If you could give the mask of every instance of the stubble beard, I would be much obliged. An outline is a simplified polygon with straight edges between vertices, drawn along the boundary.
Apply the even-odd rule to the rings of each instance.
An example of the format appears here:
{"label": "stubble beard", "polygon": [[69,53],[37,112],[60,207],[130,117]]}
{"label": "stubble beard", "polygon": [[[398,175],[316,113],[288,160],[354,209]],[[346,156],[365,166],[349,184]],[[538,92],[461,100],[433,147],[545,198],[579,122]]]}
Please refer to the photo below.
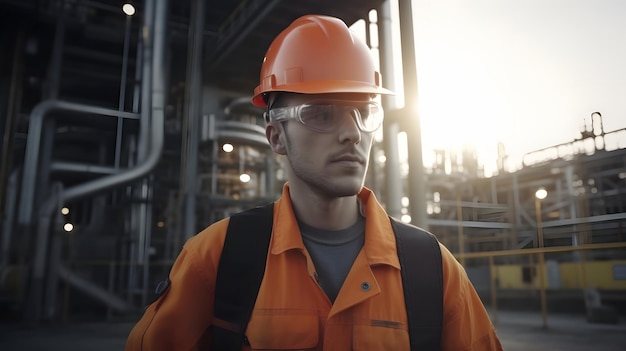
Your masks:
{"label": "stubble beard", "polygon": [[[312,170],[304,163],[298,161],[303,159],[298,151],[293,148],[290,138],[286,134],[287,158],[292,175],[296,177],[302,183],[314,192],[322,196],[329,198],[335,198],[353,196],[359,193],[364,183],[368,164],[366,163],[364,169],[356,174],[343,174],[335,176],[317,171]],[[354,177],[354,180],[346,179],[340,179],[346,177]]]}
{"label": "stubble beard", "polygon": [[317,176],[313,174],[305,172],[301,172],[300,169],[292,166],[292,170],[295,176],[308,187],[317,193],[325,197],[330,198],[348,197],[358,194],[362,187],[364,181],[363,177],[360,182],[352,181],[344,181],[340,179],[337,179],[331,176]]}

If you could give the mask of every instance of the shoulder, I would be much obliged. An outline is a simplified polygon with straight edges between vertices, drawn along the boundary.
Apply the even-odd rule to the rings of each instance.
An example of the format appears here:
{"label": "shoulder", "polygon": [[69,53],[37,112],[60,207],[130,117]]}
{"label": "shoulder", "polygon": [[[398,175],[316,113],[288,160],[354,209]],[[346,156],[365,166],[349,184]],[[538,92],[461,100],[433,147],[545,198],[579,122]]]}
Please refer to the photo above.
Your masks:
{"label": "shoulder", "polygon": [[225,218],[212,224],[194,236],[187,240],[182,249],[202,261],[212,256],[217,256],[218,261],[222,250],[227,232],[229,222],[231,218]]}
{"label": "shoulder", "polygon": [[456,291],[463,290],[464,286],[469,282],[469,278],[468,278],[464,268],[458,261],[454,255],[448,250],[446,246],[439,242],[439,246],[441,251],[443,271],[444,281],[444,288],[452,289]]}

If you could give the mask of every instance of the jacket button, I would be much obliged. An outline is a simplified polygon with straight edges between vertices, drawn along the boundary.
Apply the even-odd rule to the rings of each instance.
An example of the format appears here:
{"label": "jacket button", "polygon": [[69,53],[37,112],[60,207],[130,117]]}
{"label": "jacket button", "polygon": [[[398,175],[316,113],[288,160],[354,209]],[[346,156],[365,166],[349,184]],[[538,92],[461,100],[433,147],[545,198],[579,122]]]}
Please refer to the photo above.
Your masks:
{"label": "jacket button", "polygon": [[155,289],[154,293],[159,296],[160,296],[166,291],[170,284],[170,282],[169,278],[159,282]]}
{"label": "jacket button", "polygon": [[370,290],[371,287],[369,282],[363,282],[361,285],[361,290],[365,292]]}

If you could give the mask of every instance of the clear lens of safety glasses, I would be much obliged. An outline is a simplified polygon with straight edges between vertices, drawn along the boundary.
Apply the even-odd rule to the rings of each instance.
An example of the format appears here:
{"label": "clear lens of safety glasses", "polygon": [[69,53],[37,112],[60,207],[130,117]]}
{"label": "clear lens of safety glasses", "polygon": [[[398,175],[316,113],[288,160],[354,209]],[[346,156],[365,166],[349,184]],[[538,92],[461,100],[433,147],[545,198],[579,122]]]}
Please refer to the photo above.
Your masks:
{"label": "clear lens of safety glasses", "polygon": [[269,111],[268,122],[278,122],[293,119],[299,120],[302,124],[315,131],[324,133],[333,131],[338,129],[346,117],[353,118],[362,132],[370,133],[375,131],[381,126],[384,116],[383,108],[374,101],[366,102],[326,101],[316,101],[300,105],[284,107],[273,108]]}

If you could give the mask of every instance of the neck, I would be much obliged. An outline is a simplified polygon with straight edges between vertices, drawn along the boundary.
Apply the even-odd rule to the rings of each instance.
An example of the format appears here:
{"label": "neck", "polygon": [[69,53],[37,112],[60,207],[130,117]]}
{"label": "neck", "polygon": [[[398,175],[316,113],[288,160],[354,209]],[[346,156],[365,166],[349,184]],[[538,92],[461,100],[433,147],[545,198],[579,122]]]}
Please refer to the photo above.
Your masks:
{"label": "neck", "polygon": [[312,227],[329,230],[338,230],[347,228],[355,223],[359,212],[357,200],[357,195],[342,197],[326,197],[309,189],[303,189],[290,186],[290,198],[295,214],[299,220]]}

